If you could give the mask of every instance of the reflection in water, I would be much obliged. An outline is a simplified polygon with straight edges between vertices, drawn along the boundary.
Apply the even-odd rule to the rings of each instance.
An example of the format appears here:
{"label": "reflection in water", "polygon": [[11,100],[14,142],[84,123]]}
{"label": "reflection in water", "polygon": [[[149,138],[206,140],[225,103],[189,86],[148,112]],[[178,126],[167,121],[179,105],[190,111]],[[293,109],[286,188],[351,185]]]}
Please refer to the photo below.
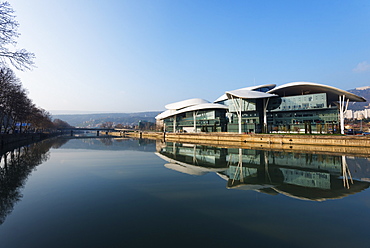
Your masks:
{"label": "reflection in water", "polygon": [[66,139],[70,141],[62,147],[65,149],[82,149],[105,150],[127,150],[144,151],[153,152],[157,149],[155,147],[156,143],[155,140],[141,139],[140,140],[128,138],[117,138],[103,137],[99,138],[93,137],[60,137],[60,139]]}
{"label": "reflection in water", "polygon": [[227,181],[227,187],[232,189],[255,190],[259,192],[273,195],[282,194],[295,198],[316,201],[341,198],[361,191],[369,187],[370,163],[369,159],[360,159],[334,155],[298,153],[275,151],[228,148],[220,148],[168,142],[157,146],[157,155],[168,162],[164,167],[193,175],[202,175],[210,172],[214,172]]}
{"label": "reflection in water", "polygon": [[96,137],[80,139],[80,137],[71,137],[62,137],[45,140],[41,142],[35,143],[27,146],[23,146],[13,150],[0,150],[0,225],[4,222],[6,218],[13,210],[16,203],[21,200],[22,196],[21,192],[29,176],[36,167],[49,159],[49,150],[52,148],[57,149],[63,146],[66,149],[87,149],[85,148],[101,150],[140,150],[154,152],[155,150],[155,141],[151,140],[114,139],[105,137],[97,139]]}
{"label": "reflection in water", "polygon": [[38,164],[40,164],[49,159],[49,154],[48,152],[51,147],[59,147],[64,144],[66,140],[49,139],[38,143],[22,147],[9,151],[1,151],[0,156],[0,225],[4,222],[7,215],[11,213],[15,205],[22,197],[21,191],[28,177]]}
{"label": "reflection in water", "polygon": [[[142,247],[150,246],[171,247],[225,247],[245,245],[246,239],[250,247],[332,247],[351,246],[366,247],[370,237],[365,233],[368,216],[368,190],[339,201],[328,201],[318,204],[296,201],[279,194],[313,200],[320,200],[338,198],[358,192],[369,187],[369,159],[326,155],[220,148],[169,143],[164,144],[141,140],[125,140],[73,139],[64,144],[67,139],[56,139],[57,145],[51,140],[1,154],[0,170],[1,174],[0,183],[0,242],[3,247]],[[227,188],[253,190],[267,194],[222,189],[225,182],[221,178],[227,179]],[[194,175],[209,175],[200,177],[173,172],[171,169]],[[154,155],[156,147],[166,162]],[[50,157],[49,162],[38,165]],[[344,175],[349,181],[342,181]]]}

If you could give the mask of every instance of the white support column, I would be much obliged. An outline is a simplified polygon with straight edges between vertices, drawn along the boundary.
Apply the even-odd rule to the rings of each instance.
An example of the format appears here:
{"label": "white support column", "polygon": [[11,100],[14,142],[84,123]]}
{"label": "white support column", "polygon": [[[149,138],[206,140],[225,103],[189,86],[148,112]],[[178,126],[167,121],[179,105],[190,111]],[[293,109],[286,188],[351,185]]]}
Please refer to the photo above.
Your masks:
{"label": "white support column", "polygon": [[197,164],[196,151],[197,146],[195,145],[194,144],[193,151],[193,163],[194,165]]}
{"label": "white support column", "polygon": [[176,157],[176,142],[173,142],[173,148],[172,146],[174,157],[175,159]]}
{"label": "white support column", "polygon": [[240,172],[239,181],[243,183],[244,182],[243,173],[243,157],[242,150],[243,149],[239,148],[239,158],[238,165]]}
{"label": "white support column", "polygon": [[196,113],[197,115],[196,111],[193,111],[193,117],[194,125],[193,123],[194,129],[195,134],[197,132],[196,125]]}
{"label": "white support column", "polygon": [[240,97],[239,100],[239,107],[240,107],[238,116],[239,118],[238,123],[239,121],[239,134],[243,133],[242,132],[242,114],[241,116],[242,108],[242,101]]}
{"label": "white support column", "polygon": [[349,99],[347,99],[346,105],[345,102],[345,95],[341,95],[343,96],[339,96],[339,112],[340,122],[340,126],[341,134],[344,134],[344,115],[348,109]]}
{"label": "white support column", "polygon": [[173,133],[177,132],[176,131],[177,120],[176,119],[176,115],[174,115],[173,129]]}
{"label": "white support column", "polygon": [[343,116],[342,109],[343,111],[342,104],[342,96],[339,96],[339,115],[341,132],[342,134],[342,114]]}
{"label": "white support column", "polygon": [[268,166],[269,168],[268,152],[269,151],[264,151],[264,159],[265,173],[265,177],[266,175],[270,183],[272,182],[271,178],[269,174],[269,170]]}
{"label": "white support column", "polygon": [[233,96],[231,96],[232,98],[233,103],[238,116],[239,134],[243,133],[242,132],[241,124],[242,118],[241,119],[242,115],[241,117],[242,107],[241,98],[238,98],[240,102],[239,101],[239,105],[236,100]]}
{"label": "white support column", "polygon": [[[243,182],[243,167],[242,169],[243,161],[242,150],[243,149],[239,148],[238,161],[237,166],[235,170],[234,176],[231,184],[233,185],[235,181],[236,180],[238,179],[237,176],[239,175],[239,181],[242,182]],[[231,153],[229,162],[233,160],[232,159],[233,153],[232,155]]]}
{"label": "white support column", "polygon": [[350,188],[349,179],[353,185],[353,181],[350,170],[349,170],[346,158],[346,156],[342,155],[342,170],[343,186],[346,187],[348,189]]}
{"label": "white support column", "polygon": [[269,98],[268,97],[266,102],[266,98],[264,98],[263,101],[263,113],[264,121],[263,126],[264,124],[264,129],[263,131],[267,133],[268,129],[267,131],[267,107],[269,102]]}

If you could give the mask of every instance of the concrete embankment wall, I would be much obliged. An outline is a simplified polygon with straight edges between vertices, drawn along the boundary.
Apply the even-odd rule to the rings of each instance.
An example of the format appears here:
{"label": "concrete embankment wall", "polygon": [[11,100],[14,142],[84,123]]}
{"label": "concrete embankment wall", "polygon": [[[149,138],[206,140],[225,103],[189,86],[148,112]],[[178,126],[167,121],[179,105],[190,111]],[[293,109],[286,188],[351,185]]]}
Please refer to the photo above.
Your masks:
{"label": "concrete embankment wall", "polygon": [[212,146],[231,147],[237,147],[247,149],[269,149],[278,150],[301,151],[319,152],[341,154],[355,154],[370,155],[370,137],[364,136],[316,135],[291,135],[269,134],[245,134],[223,133],[168,133],[144,132],[136,132],[134,133],[127,133],[126,136],[140,138],[158,139],[175,142],[210,145]]}
{"label": "concrete embankment wall", "polygon": [[45,139],[59,135],[60,134],[54,133],[24,133],[20,134],[1,134],[0,137],[0,151],[11,149],[12,149],[19,146],[30,144],[34,142],[40,141]]}
{"label": "concrete embankment wall", "polygon": [[335,146],[370,147],[370,137],[366,136],[359,136],[313,135],[291,135],[269,134],[244,134],[222,133],[165,133],[167,134],[152,132],[136,132],[134,133],[127,133],[128,136],[134,137],[163,139],[164,138],[179,141],[179,142],[186,141],[204,141],[221,142],[219,143],[228,142],[260,143],[273,144],[280,144],[291,145],[295,144],[308,145],[328,145]]}

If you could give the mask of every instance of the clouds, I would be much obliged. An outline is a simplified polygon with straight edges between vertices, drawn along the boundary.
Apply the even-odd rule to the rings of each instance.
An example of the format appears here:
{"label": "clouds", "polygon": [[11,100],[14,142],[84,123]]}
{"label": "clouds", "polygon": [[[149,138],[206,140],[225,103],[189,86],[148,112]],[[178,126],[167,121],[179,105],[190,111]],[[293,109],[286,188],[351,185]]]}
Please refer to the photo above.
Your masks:
{"label": "clouds", "polygon": [[366,61],[365,61],[358,63],[358,64],[352,71],[356,73],[362,73],[360,72],[370,71],[370,64]]}

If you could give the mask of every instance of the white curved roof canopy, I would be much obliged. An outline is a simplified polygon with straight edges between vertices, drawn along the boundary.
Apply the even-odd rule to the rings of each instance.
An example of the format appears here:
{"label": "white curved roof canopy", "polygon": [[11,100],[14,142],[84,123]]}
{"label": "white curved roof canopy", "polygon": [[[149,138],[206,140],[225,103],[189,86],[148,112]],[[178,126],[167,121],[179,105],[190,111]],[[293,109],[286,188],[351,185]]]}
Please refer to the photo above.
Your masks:
{"label": "white curved roof canopy", "polygon": [[[276,84],[268,84],[264,85],[252,86],[239,89],[240,90],[259,91],[258,90],[265,88],[270,89],[270,90],[274,88],[275,86],[276,88]],[[229,99],[228,98],[226,94],[226,93],[224,94],[214,101],[216,103],[222,101]]]}
{"label": "white curved roof canopy", "polygon": [[227,170],[227,168],[219,168],[207,167],[199,166],[187,163],[172,159],[160,153],[156,152],[155,154],[159,157],[168,162],[170,162],[164,165],[167,168],[191,175],[203,175],[209,172],[219,172]]}
{"label": "white curved roof canopy", "polygon": [[292,82],[277,87],[267,92],[272,94],[276,94],[280,96],[289,96],[302,95],[320,93],[326,93],[330,101],[338,101],[338,97],[342,95],[346,95],[344,96],[351,101],[360,102],[366,102],[366,99],[349,92],[330,86],[316,83],[308,82]]}
{"label": "white curved roof canopy", "polygon": [[179,114],[192,111],[210,109],[223,109],[227,110],[228,108],[226,105],[214,103],[202,103],[204,104],[200,104],[184,108],[181,109],[177,111],[172,111],[168,110],[164,112],[163,112],[155,117],[157,119],[163,119]]}
{"label": "white curved roof canopy", "polygon": [[177,111],[175,110],[167,110],[159,114],[155,117],[155,119],[160,120],[172,115]]}
{"label": "white curved roof canopy", "polygon": [[164,165],[166,168],[170,169],[183,173],[191,175],[195,175],[199,176],[207,174],[209,172],[205,171],[198,170],[191,168],[187,167],[185,163],[181,163],[177,162],[178,163],[168,163]]}
{"label": "white curved roof canopy", "polygon": [[204,103],[197,105],[188,107],[180,110],[175,113],[177,114],[192,111],[208,109],[228,109],[228,106],[222,104],[212,103]]}
{"label": "white curved roof canopy", "polygon": [[171,110],[178,110],[187,107],[199,104],[208,103],[210,102],[208,101],[203,99],[197,98],[192,98],[194,99],[189,99],[173,103],[169,104],[166,105],[165,108]]}
{"label": "white curved roof canopy", "polygon": [[230,91],[226,92],[226,96],[230,99],[233,97],[245,99],[249,99],[266,98],[273,97],[278,96],[278,95],[266,93],[258,91],[254,91],[243,89],[237,89],[239,90]]}

